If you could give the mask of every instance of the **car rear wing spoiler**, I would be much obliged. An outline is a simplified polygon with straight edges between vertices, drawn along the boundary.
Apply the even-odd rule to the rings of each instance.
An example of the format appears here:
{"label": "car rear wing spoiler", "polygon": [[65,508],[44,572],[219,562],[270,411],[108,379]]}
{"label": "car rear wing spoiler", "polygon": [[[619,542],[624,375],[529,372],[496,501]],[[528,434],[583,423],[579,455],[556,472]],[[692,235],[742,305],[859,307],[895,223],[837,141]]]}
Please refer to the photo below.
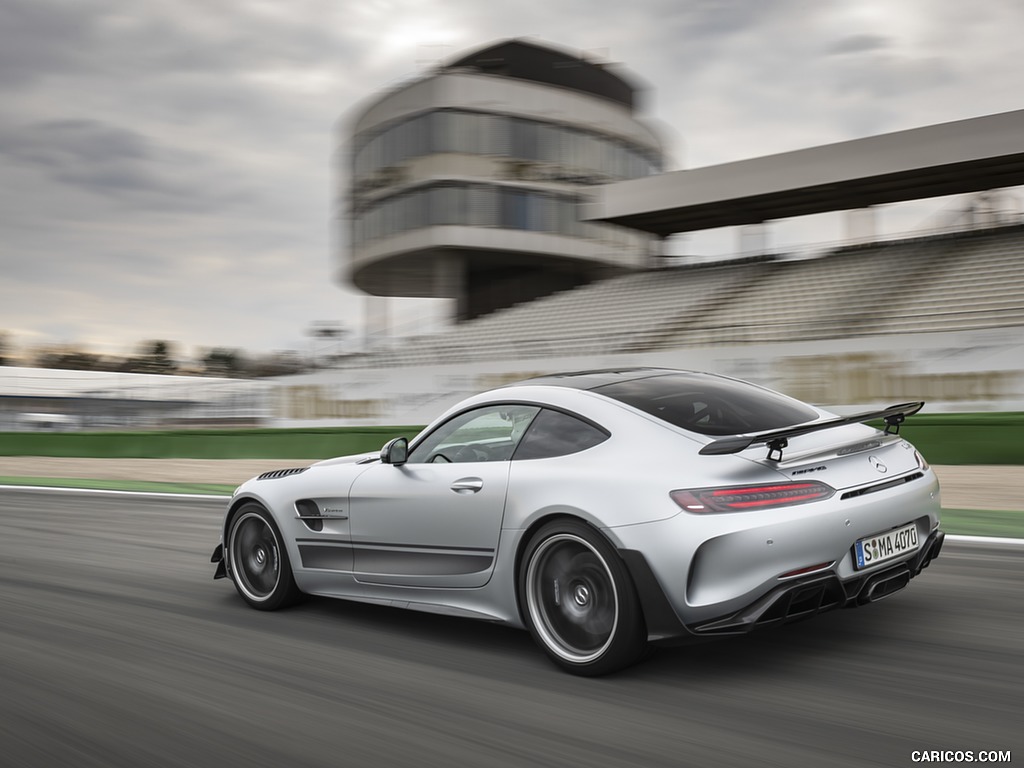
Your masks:
{"label": "car rear wing spoiler", "polygon": [[882,410],[874,411],[812,423],[751,434],[743,434],[719,438],[707,444],[698,452],[702,455],[720,455],[735,454],[753,445],[764,444],[768,447],[768,460],[781,461],[783,449],[787,447],[789,438],[852,424],[884,419],[886,434],[898,434],[900,426],[907,417],[917,413],[924,405],[923,401],[890,406]]}

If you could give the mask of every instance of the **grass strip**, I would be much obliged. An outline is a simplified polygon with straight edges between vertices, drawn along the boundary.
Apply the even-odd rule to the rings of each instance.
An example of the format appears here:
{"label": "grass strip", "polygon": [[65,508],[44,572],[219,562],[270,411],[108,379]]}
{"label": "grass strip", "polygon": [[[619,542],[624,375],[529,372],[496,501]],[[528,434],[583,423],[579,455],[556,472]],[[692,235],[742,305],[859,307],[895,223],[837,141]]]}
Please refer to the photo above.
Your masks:
{"label": "grass strip", "polygon": [[[413,437],[421,431],[420,426],[361,426],[329,428],[153,431],[149,432],[0,433],[0,456],[37,456],[115,458],[187,458],[220,459],[262,458],[312,460],[379,450],[391,438],[399,436]],[[973,414],[919,414],[909,418],[900,433],[916,446],[930,463],[944,465],[1024,465],[1024,413],[977,413]]]}
{"label": "grass strip", "polygon": [[992,510],[943,509],[941,527],[947,534],[960,535],[1024,538],[1024,512],[1016,511]]}

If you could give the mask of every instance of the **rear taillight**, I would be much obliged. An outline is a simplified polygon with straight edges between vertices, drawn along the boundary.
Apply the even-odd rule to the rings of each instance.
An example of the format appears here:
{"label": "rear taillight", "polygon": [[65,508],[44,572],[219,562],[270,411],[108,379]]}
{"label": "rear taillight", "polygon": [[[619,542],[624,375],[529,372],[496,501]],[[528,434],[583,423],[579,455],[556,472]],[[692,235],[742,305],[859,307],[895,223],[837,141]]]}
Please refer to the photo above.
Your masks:
{"label": "rear taillight", "polygon": [[916,449],[914,452],[915,459],[919,468],[923,470],[929,469],[929,464],[919,452]]}
{"label": "rear taillight", "polygon": [[774,484],[681,490],[671,491],[670,496],[685,511],[697,513],[739,512],[796,505],[829,498],[835,493],[834,489],[822,483],[816,482],[785,482]]}

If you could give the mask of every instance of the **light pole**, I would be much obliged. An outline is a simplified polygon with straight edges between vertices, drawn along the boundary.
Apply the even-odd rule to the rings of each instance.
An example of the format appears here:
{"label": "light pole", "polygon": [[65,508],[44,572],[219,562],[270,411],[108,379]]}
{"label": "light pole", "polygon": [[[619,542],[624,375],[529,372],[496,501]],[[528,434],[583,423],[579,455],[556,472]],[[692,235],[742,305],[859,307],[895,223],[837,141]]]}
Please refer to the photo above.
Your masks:
{"label": "light pole", "polygon": [[[318,360],[317,340],[324,340],[329,347],[332,342],[336,345],[349,335],[349,331],[340,324],[334,321],[313,321],[306,332],[311,341],[311,364],[314,368],[319,367]],[[328,361],[339,356],[337,345],[332,355],[324,355]]]}

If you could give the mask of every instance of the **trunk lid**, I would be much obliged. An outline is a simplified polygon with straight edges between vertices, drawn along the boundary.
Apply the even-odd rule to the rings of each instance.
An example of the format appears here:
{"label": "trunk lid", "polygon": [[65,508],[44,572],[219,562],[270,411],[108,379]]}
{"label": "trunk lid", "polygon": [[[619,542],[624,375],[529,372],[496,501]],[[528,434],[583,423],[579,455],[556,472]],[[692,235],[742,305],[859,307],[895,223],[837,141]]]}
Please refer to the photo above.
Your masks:
{"label": "trunk lid", "polygon": [[913,446],[902,438],[862,425],[848,425],[824,432],[805,435],[791,439],[781,462],[766,458],[767,450],[764,446],[752,447],[742,452],[743,457],[772,469],[794,481],[819,481],[839,490],[846,490],[860,486],[882,483],[920,469]]}

